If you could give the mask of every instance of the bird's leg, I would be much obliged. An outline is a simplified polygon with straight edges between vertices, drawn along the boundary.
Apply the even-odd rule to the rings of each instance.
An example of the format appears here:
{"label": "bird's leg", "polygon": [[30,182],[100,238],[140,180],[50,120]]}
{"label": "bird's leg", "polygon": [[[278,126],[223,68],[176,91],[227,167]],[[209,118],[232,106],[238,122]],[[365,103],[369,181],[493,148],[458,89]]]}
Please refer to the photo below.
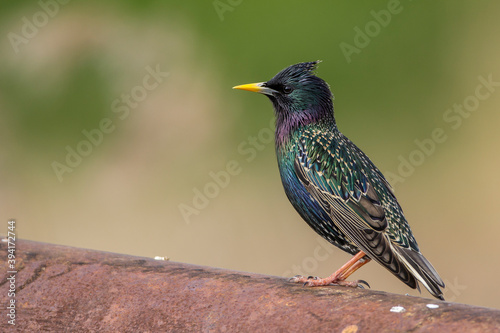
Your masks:
{"label": "bird's leg", "polygon": [[[338,278],[340,280],[344,280],[346,279],[356,271],[363,266],[368,263],[371,259],[367,257],[363,259],[363,255],[362,257],[361,255],[361,259],[357,261],[351,266],[344,271]],[[357,254],[361,253],[364,254],[364,252],[361,251]]]}
{"label": "bird's leg", "polygon": [[341,285],[345,286],[356,287],[360,286],[360,283],[364,283],[369,286],[366,282],[361,280],[357,281],[344,281],[357,270],[370,261],[370,258],[363,258],[367,255],[363,251],[359,251],[356,255],[352,257],[349,261],[329,277],[323,279],[310,277],[296,276],[290,279],[291,282],[302,283],[309,286],[323,286],[332,284],[337,285]]}

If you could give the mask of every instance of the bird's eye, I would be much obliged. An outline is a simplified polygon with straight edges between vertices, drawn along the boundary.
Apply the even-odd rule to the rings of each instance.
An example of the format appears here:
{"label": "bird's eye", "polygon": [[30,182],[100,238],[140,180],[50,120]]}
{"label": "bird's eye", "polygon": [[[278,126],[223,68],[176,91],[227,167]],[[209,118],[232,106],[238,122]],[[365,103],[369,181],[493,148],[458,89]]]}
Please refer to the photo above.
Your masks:
{"label": "bird's eye", "polygon": [[293,90],[294,89],[289,86],[284,86],[283,88],[283,92],[286,94],[290,94]]}

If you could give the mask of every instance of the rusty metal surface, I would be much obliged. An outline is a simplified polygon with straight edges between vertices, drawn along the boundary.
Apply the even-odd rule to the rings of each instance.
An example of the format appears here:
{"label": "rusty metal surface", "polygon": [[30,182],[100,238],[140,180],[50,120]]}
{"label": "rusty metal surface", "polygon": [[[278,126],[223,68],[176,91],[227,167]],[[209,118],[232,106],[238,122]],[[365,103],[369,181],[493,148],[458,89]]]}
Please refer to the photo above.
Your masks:
{"label": "rusty metal surface", "polygon": [[[264,331],[283,332],[407,332],[500,332],[500,310],[366,290],[357,290],[340,287],[325,287],[309,288],[290,283],[281,278],[178,263],[27,241],[17,241],[17,263],[18,267],[16,300],[17,306],[16,326],[8,325],[6,317],[2,314],[1,331],[38,332],[42,331],[115,332],[161,332],[165,331],[186,332],[260,332]],[[1,299],[5,301],[8,290],[7,275],[2,270],[0,286]],[[0,256],[6,259],[6,246],[4,242],[0,246]],[[404,312],[390,312],[394,306],[404,307]],[[437,304],[438,308],[427,308],[428,303]]]}

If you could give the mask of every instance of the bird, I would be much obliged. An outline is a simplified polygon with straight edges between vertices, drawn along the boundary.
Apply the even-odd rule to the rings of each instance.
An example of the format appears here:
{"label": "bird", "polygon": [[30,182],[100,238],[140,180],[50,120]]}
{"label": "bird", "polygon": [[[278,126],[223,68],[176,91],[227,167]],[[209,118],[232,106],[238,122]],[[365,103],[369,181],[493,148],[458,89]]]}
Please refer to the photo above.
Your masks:
{"label": "bird", "polygon": [[445,284],[431,263],[423,256],[391,186],[382,173],[361,149],[339,131],[334,115],[333,96],[329,85],[315,74],[319,61],[297,63],[282,70],[267,82],[238,85],[232,88],[265,94],[272,102],[275,116],[275,149],[278,167],[285,194],[297,212],[313,230],[330,243],[353,256],[347,263],[327,278],[293,276],[290,281],[313,287],[318,286],[337,285],[363,288],[363,284],[370,286],[365,280],[349,281],[345,280],[354,272],[372,260],[380,264],[411,288],[420,290],[419,282],[437,299],[444,300],[442,289]]}

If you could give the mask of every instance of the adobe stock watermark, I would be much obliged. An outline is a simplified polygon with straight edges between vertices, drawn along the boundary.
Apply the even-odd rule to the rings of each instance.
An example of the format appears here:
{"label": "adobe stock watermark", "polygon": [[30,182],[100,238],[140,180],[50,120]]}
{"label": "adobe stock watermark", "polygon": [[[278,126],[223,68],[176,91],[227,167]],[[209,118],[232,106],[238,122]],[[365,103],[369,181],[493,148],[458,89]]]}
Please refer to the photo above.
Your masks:
{"label": "adobe stock watermark", "polygon": [[313,255],[304,258],[299,266],[295,264],[290,267],[290,269],[285,271],[281,276],[286,278],[290,278],[297,275],[305,276],[309,276],[313,275],[319,267],[319,263],[326,261],[330,256],[333,252],[337,250],[334,246],[325,240],[320,236],[316,236],[316,242],[318,243],[315,247],[313,251]]}
{"label": "adobe stock watermark", "polygon": [[490,98],[500,85],[500,82],[493,81],[493,74],[490,74],[486,77],[481,75],[477,77],[479,83],[472,94],[468,95],[461,103],[454,103],[453,106],[445,110],[442,117],[446,126],[434,128],[428,136],[422,139],[415,139],[414,141],[416,148],[407,154],[398,156],[399,163],[396,172],[388,171],[384,173],[387,179],[394,189],[397,184],[402,183],[409,177],[413,175],[417,168],[423,164],[429,157],[435,153],[438,146],[447,141],[449,129],[456,131],[462,126],[464,120],[467,119],[478,110],[481,103]]}
{"label": "adobe stock watermark", "polygon": [[394,15],[400,14],[404,8],[399,0],[389,0],[386,5],[386,9],[382,9],[378,11],[372,10],[371,9],[370,14],[373,19],[367,22],[362,30],[359,26],[355,26],[353,29],[355,33],[353,40],[353,45],[346,42],[341,42],[339,46],[348,64],[351,63],[353,54],[358,54],[369,45],[373,38],[377,37],[381,33],[382,29],[387,27],[390,23]]}
{"label": "adobe stock watermark", "polygon": [[19,32],[20,33],[10,32],[6,35],[16,55],[19,51],[19,46],[22,44],[26,45],[31,40],[37,36],[40,30],[48,24],[50,19],[55,17],[60,12],[60,5],[64,5],[71,1],[69,0],[40,0],[37,2],[40,9],[29,18],[27,16],[23,16],[21,20],[23,24]]}
{"label": "adobe stock watermark", "polygon": [[7,310],[7,323],[14,326],[16,325],[16,316],[17,308],[20,304],[16,304],[17,278],[17,274],[18,272],[16,262],[16,234],[16,220],[10,218],[7,223],[7,237],[0,241],[7,243],[6,246],[7,257],[6,259],[7,277],[6,277],[8,288],[7,296],[9,300],[8,300],[6,308]]}
{"label": "adobe stock watermark", "polygon": [[178,208],[186,224],[190,224],[192,216],[199,215],[210,203],[210,201],[217,197],[223,189],[227,188],[232,178],[240,174],[243,171],[242,164],[252,162],[257,157],[258,153],[262,151],[272,142],[274,142],[274,116],[269,123],[269,127],[262,128],[256,135],[251,135],[237,146],[237,152],[245,160],[241,161],[235,159],[228,161],[223,169],[216,172],[212,171],[208,173],[210,180],[200,187],[193,188],[193,196],[190,204],[180,203]]}
{"label": "adobe stock watermark", "polygon": [[454,282],[449,281],[448,279],[444,279],[445,286],[444,294],[445,300],[449,302],[453,302],[457,300],[467,288],[467,286],[465,285],[461,285],[458,280],[458,277],[455,277],[453,281]]}
{"label": "adobe stock watermark", "polygon": [[224,21],[225,17],[224,16],[226,12],[233,12],[236,7],[240,5],[244,1],[242,0],[214,0],[212,3],[217,14],[221,22]]}
{"label": "adobe stock watermark", "polygon": [[[58,178],[59,182],[63,182],[63,176],[67,173],[72,173],[82,162],[84,158],[89,156],[93,152],[94,148],[102,144],[105,136],[113,132],[116,128],[116,120],[107,117],[100,120],[99,124],[94,128],[89,130],[83,129],[81,133],[84,138],[73,146],[67,145],[65,149],[67,153],[64,161],[60,162],[55,160],[51,163],[52,168]],[[144,67],[147,73],[143,78],[141,84],[135,86],[127,93],[122,93],[120,97],[113,100],[111,104],[111,111],[116,114],[119,120],[123,120],[127,119],[133,109],[137,108],[140,102],[144,101],[152,90],[156,89],[170,73],[161,71],[159,63],[155,68],[148,66]]]}

